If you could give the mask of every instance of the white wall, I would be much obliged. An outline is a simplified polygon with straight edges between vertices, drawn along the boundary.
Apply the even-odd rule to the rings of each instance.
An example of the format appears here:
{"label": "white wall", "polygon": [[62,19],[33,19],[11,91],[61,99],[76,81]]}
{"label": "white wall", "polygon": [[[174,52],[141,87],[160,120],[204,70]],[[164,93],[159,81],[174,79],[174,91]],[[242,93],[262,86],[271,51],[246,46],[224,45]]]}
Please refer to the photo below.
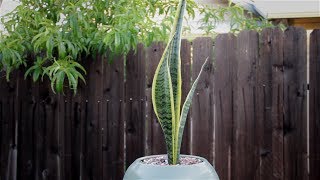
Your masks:
{"label": "white wall", "polygon": [[2,4],[0,8],[0,16],[1,16],[13,10],[19,3],[17,1],[9,0],[3,0]]}
{"label": "white wall", "polygon": [[[9,0],[3,0],[0,8],[0,16],[4,16],[3,15],[8,13],[12,11],[19,3],[17,1]],[[3,27],[1,23],[0,24],[0,30],[3,30]]]}

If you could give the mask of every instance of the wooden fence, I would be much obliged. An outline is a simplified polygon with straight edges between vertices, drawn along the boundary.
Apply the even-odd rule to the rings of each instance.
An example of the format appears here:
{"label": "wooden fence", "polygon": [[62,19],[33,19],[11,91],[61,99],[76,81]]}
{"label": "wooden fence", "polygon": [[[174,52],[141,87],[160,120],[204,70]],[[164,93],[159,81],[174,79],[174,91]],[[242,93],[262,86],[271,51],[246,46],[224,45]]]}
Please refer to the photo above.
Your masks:
{"label": "wooden fence", "polygon": [[[284,32],[278,29],[266,29],[261,33],[250,31],[241,32],[237,37],[231,34],[221,34],[214,40],[205,37],[197,38],[191,42],[183,39],[182,44],[183,101],[192,81],[197,75],[204,60],[209,56],[212,61],[207,67],[200,81],[195,95],[185,131],[182,149],[182,153],[199,155],[208,159],[215,167],[221,180],[279,179],[296,180],[320,180],[320,30],[315,30],[310,37],[310,83],[307,82],[307,38],[305,30],[298,28],[290,28]],[[137,158],[145,155],[165,153],[163,134],[153,112],[151,100],[151,87],[153,74],[164,49],[164,43],[155,43],[146,48],[140,45],[136,53],[130,53],[126,58],[126,64],[120,56],[111,64],[99,57],[83,61],[88,72],[86,85],[81,84],[76,96],[67,90],[64,95],[52,94],[48,81],[33,83],[31,79],[24,80],[23,71],[15,72],[8,84],[2,76],[0,83],[0,180],[108,180],[121,180],[125,169]]]}

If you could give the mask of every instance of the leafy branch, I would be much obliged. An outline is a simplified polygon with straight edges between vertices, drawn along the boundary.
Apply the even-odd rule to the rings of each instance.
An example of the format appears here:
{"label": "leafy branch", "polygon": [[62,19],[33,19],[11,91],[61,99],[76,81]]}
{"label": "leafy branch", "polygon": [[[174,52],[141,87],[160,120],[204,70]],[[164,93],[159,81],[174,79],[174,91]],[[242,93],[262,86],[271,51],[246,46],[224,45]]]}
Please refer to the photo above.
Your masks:
{"label": "leafy branch", "polygon": [[201,26],[200,28],[207,34],[212,34],[219,24],[225,22],[229,22],[230,30],[230,32],[234,33],[238,33],[243,30],[255,30],[259,32],[264,28],[270,27],[274,27],[274,26],[271,22],[264,18],[255,16],[252,12],[248,12],[244,10],[244,8],[238,5],[229,3],[229,6],[225,7],[220,7],[216,8],[212,7],[204,7],[200,8],[200,14],[202,15],[201,22]]}
{"label": "leafy branch", "polygon": [[[26,78],[29,74],[35,82],[40,79],[40,74],[50,71],[52,67],[60,69],[51,73],[46,73],[42,76],[48,77],[53,83],[55,88],[53,90],[57,92],[62,92],[61,83],[68,82],[70,88],[75,90],[77,89],[78,81],[84,74],[83,68],[80,61],[81,57],[95,56],[97,52],[101,55],[107,55],[111,57],[115,55],[125,55],[131,50],[136,48],[138,43],[142,43],[148,46],[154,41],[161,41],[168,40],[170,28],[174,22],[174,15],[178,1],[174,0],[111,0],[107,1],[103,0],[20,0],[20,5],[12,12],[1,18],[1,22],[4,26],[4,31],[0,33],[0,71],[5,71],[8,81],[12,71],[23,66],[27,67]],[[201,28],[207,33],[213,34],[217,23],[231,17],[231,31],[236,32],[248,28],[258,29],[271,25],[269,22],[251,16],[248,19],[242,8],[233,5],[226,8],[211,8],[199,6],[192,0],[187,0],[187,5],[186,9],[190,18],[193,18],[198,10],[203,16]],[[79,73],[68,72],[70,69],[66,68],[66,64],[70,66],[76,63],[77,67],[71,70]],[[156,17],[162,17],[160,22]],[[61,61],[69,63],[62,63],[64,66],[61,65]]]}

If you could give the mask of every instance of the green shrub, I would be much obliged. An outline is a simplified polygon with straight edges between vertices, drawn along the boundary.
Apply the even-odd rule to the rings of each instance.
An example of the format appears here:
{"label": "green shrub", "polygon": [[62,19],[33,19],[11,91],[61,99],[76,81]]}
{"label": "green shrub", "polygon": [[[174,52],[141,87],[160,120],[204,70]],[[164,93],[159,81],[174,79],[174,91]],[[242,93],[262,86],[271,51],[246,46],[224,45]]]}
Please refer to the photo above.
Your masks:
{"label": "green shrub", "polygon": [[[62,92],[65,81],[68,81],[69,87],[76,93],[79,78],[84,81],[85,70],[81,65],[81,57],[89,56],[93,56],[97,54],[112,56],[121,54],[125,55],[131,50],[136,48],[138,43],[142,43],[148,46],[154,41],[167,40],[174,17],[178,1],[174,0],[71,0],[20,0],[21,4],[12,12],[1,18],[1,21],[5,28],[4,32],[0,32],[0,70],[5,72],[8,81],[10,73],[22,65],[28,68],[26,75],[30,75],[35,82],[42,77],[48,77],[50,78],[53,91]],[[200,7],[191,0],[187,0],[187,10],[190,18],[194,17],[196,9],[203,15],[201,28],[208,34],[214,34],[214,29],[218,22],[224,21],[228,13],[231,15],[232,31],[236,32],[245,28],[258,29],[271,24],[255,17],[247,18],[244,14],[242,8],[232,5],[225,8],[216,8]],[[159,16],[164,17],[162,22],[156,22],[155,17]]]}

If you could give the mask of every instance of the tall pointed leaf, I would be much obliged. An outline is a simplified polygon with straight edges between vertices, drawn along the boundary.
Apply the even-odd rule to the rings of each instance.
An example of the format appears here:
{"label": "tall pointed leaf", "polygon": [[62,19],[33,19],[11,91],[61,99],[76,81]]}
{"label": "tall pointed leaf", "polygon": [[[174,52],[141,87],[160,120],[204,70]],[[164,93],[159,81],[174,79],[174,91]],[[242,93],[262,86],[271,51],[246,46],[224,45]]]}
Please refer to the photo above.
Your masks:
{"label": "tall pointed leaf", "polygon": [[[181,40],[181,36],[182,26],[184,14],[186,7],[186,0],[180,0],[177,10],[174,23],[171,31],[172,43],[172,54],[170,60],[169,58],[170,66],[170,72],[173,90],[174,103],[175,107],[175,118],[177,119],[176,124],[177,127],[179,124],[180,115],[181,97],[181,88],[182,84],[181,71],[181,60],[180,56]],[[177,135],[178,132],[176,130],[175,134]]]}
{"label": "tall pointed leaf", "polygon": [[170,164],[175,164],[178,162],[177,145],[176,147],[177,142],[176,137],[178,137],[178,129],[180,116],[181,96],[181,62],[180,55],[181,37],[182,25],[183,17],[186,6],[186,0],[180,0],[177,10],[175,20],[170,37],[170,40],[161,59],[156,71],[153,82],[152,93],[152,99],[155,112],[159,121],[164,132],[166,141],[168,156],[168,160]]}
{"label": "tall pointed leaf", "polygon": [[160,124],[164,133],[167,149],[168,156],[168,160],[170,164],[174,163],[173,160],[174,159],[173,154],[174,151],[173,146],[175,141],[173,136],[175,127],[175,118],[174,105],[173,92],[170,73],[168,59],[170,58],[172,41],[171,40],[168,44],[156,70],[153,81],[152,88],[152,101],[154,110]]}
{"label": "tall pointed leaf", "polygon": [[200,77],[209,58],[208,56],[207,58],[202,66],[200,71],[191,88],[189,92],[183,105],[181,113],[180,122],[178,129],[178,137],[176,138],[177,140],[177,153],[179,157],[181,145],[183,134],[184,129],[188,112],[189,111],[193,96],[198,83]]}

